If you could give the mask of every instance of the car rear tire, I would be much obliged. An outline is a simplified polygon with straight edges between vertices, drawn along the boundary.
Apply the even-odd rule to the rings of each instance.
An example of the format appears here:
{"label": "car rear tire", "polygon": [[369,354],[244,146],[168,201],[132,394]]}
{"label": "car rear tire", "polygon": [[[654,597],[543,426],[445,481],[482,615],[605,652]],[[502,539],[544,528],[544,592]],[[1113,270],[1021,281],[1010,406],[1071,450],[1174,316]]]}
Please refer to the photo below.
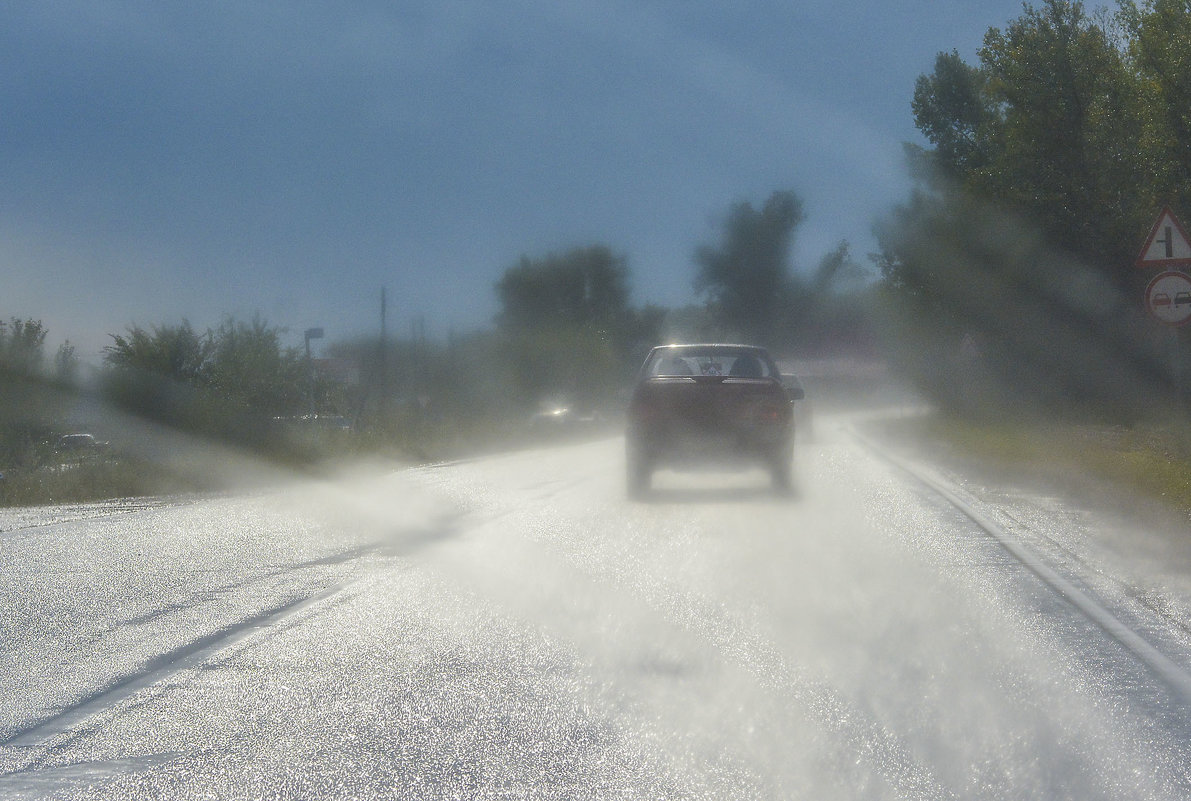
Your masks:
{"label": "car rear tire", "polygon": [[787,493],[792,490],[792,455],[787,452],[774,457],[770,465],[770,470],[773,488],[778,492]]}
{"label": "car rear tire", "polygon": [[630,498],[642,498],[649,490],[651,486],[652,468],[648,461],[642,456],[631,453],[627,454],[626,475],[626,488]]}

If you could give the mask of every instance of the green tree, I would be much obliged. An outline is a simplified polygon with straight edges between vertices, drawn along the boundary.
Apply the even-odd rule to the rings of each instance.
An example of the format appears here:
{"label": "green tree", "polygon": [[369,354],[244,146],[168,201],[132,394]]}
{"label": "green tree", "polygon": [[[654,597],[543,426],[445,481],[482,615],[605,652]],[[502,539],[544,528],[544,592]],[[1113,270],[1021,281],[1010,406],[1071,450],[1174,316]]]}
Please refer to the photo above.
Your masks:
{"label": "green tree", "polygon": [[59,347],[55,354],[54,361],[54,376],[56,381],[65,386],[74,385],[78,378],[79,362],[74,345],[67,339]]}
{"label": "green tree", "polygon": [[968,186],[984,196],[1000,201],[1035,221],[1054,245],[1105,272],[1121,277],[1137,248],[1136,237],[1150,211],[1143,212],[1136,190],[1141,161],[1136,144],[1140,123],[1138,112],[1138,86],[1116,42],[1104,25],[1088,16],[1081,2],[1047,0],[1038,8],[1027,6],[1024,14],[1003,30],[989,30],[980,53],[989,103],[1001,112],[994,118],[996,147],[987,165],[970,172]]}
{"label": "green tree", "polygon": [[280,331],[257,315],[250,322],[227,318],[211,336],[212,345],[209,362],[203,376],[203,383],[220,399],[245,411],[267,416],[292,415],[303,410],[308,389],[306,385],[306,365],[298,349],[282,347],[280,340]]}
{"label": "green tree", "polygon": [[654,307],[636,309],[630,306],[627,260],[600,244],[535,259],[525,257],[505,272],[495,286],[501,310],[496,319],[509,361],[501,367],[510,374],[524,404],[536,403],[550,397],[563,397],[582,405],[596,406],[608,402],[634,368],[643,348],[655,344],[663,313]]}
{"label": "green tree", "polygon": [[257,316],[250,323],[226,318],[218,330],[196,331],[188,321],[146,329],[135,325],[123,335],[113,335],[113,344],[105,349],[106,389],[109,398],[127,410],[184,430],[228,439],[265,450],[274,448],[273,434],[261,421],[273,416],[292,415],[303,410],[305,367],[296,350],[282,348],[278,330]]}
{"label": "green tree", "polygon": [[1130,35],[1129,52],[1140,81],[1142,115],[1146,125],[1140,132],[1142,152],[1147,158],[1141,174],[1153,183],[1153,195],[1158,204],[1166,204],[1191,212],[1191,8],[1186,0],[1145,0],[1141,5],[1127,0],[1122,5],[1120,17],[1126,30]]}
{"label": "green tree", "polygon": [[148,329],[132,325],[124,335],[112,335],[113,344],[105,348],[104,360],[107,365],[120,370],[152,375],[183,383],[201,383],[209,368],[214,345],[211,331],[197,333],[188,321],[175,326],[163,325]]}
{"label": "green tree", "polygon": [[497,320],[503,328],[530,329],[563,325],[603,328],[620,323],[627,311],[629,294],[626,260],[601,244],[535,259],[523,256],[519,264],[505,271],[495,288],[502,308]]}
{"label": "green tree", "polygon": [[14,318],[7,323],[0,321],[0,366],[16,374],[35,375],[42,366],[44,355],[44,343],[48,332],[40,320]]}
{"label": "green tree", "polygon": [[107,399],[126,411],[184,430],[208,434],[214,433],[219,416],[201,389],[209,368],[213,345],[211,331],[197,332],[186,319],[181,324],[158,326],[148,329],[135,325],[128,328],[126,334],[112,334],[113,343],[104,349],[104,393]]}
{"label": "green tree", "polygon": [[969,193],[944,193],[919,190],[877,226],[883,292],[889,312],[891,355],[902,363],[937,402],[956,410],[983,414],[1006,409],[1043,409],[1067,414],[1109,414],[1121,419],[1136,414],[1170,389],[1155,351],[1140,331],[1139,311],[1106,274],[1050,245],[1037,229]]}
{"label": "green tree", "polygon": [[847,289],[849,285],[868,278],[871,274],[852,256],[850,243],[843,239],[834,249],[821,258],[811,282],[811,286],[815,295],[822,296],[841,289]]}
{"label": "green tree", "polygon": [[721,241],[717,246],[700,246],[694,254],[698,269],[694,284],[728,334],[764,344],[772,344],[777,336],[789,287],[790,253],[796,230],[805,217],[801,201],[792,191],[775,191],[758,210],[745,200],[732,206],[724,223]]}
{"label": "green tree", "polygon": [[[938,56],[933,74],[919,78],[912,103],[916,123],[932,148],[907,147],[915,187],[911,197],[877,224],[883,294],[912,347],[904,349],[939,399],[965,403],[964,387],[978,383],[969,364],[956,363],[961,342],[976,343],[986,394],[1009,404],[1032,398],[1053,409],[1095,408],[1129,416],[1173,388],[1178,374],[1164,371],[1152,331],[1140,315],[1140,276],[1131,263],[1158,209],[1190,183],[1176,146],[1179,117],[1187,110],[1177,99],[1188,81],[1178,52],[1162,51],[1167,28],[1175,41],[1191,30],[1188,3],[1147,0],[1143,9],[1129,4],[1118,18],[1127,24],[1115,27],[1107,15],[1089,16],[1080,2],[1047,0],[1000,29],[988,30],[977,66],[965,65],[954,52]],[[1138,40],[1143,29],[1152,37],[1147,45]]]}
{"label": "green tree", "polygon": [[813,273],[806,277],[795,274],[790,292],[789,317],[786,327],[786,335],[801,354],[820,356],[851,354],[867,355],[873,353],[873,313],[871,299],[871,272],[853,257],[850,243],[844,239],[833,249],[821,257]]}
{"label": "green tree", "polygon": [[911,106],[917,127],[935,147],[933,154],[939,167],[951,178],[960,180],[984,168],[990,159],[992,144],[989,140],[997,116],[987,92],[987,76],[985,70],[967,65],[956,51],[938,54],[933,74],[920,76],[917,80]]}
{"label": "green tree", "polygon": [[46,456],[43,444],[53,433],[53,428],[60,414],[61,399],[41,374],[47,330],[41,321],[13,317],[6,323],[0,320],[0,467],[34,467]]}
{"label": "green tree", "polygon": [[933,147],[917,160],[916,176],[932,183],[935,191],[965,191],[1031,220],[1051,243],[1126,287],[1131,277],[1127,267],[1155,209],[1150,151],[1146,146],[1143,83],[1131,67],[1122,41],[1103,19],[1089,16],[1080,2],[1046,0],[1040,7],[1026,6],[1024,14],[1004,28],[987,31],[977,67],[966,65],[955,51],[938,55],[933,73],[919,77],[911,104],[916,124]]}

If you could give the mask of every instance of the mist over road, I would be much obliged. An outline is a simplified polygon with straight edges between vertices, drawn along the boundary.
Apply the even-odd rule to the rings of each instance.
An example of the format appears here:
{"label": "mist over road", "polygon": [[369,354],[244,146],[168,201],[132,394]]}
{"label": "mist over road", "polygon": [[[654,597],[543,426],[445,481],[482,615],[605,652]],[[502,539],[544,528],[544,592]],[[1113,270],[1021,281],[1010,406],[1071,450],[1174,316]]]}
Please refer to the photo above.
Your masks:
{"label": "mist over road", "polygon": [[[1191,797],[1191,701],[1177,683],[1191,668],[1191,548],[1139,517],[1115,517],[1051,493],[980,484],[928,465],[923,469],[959,495],[951,499],[888,461],[855,434],[851,417],[819,415],[813,439],[799,444],[794,495],[774,495],[765,472],[658,473],[650,499],[631,503],[625,496],[622,439],[572,444],[234,496],[0,513],[0,798],[257,797],[472,798],[1171,799]],[[1167,676],[973,520],[973,513],[1019,546],[1173,666]]]}

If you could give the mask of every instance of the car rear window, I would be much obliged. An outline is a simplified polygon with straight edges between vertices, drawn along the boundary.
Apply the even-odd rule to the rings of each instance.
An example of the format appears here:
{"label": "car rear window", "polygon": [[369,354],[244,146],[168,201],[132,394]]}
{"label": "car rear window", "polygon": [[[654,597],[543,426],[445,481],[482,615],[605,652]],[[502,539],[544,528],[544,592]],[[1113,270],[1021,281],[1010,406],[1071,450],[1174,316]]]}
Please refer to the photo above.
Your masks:
{"label": "car rear window", "polygon": [[769,378],[775,376],[771,362],[761,354],[751,351],[711,350],[680,350],[668,349],[653,353],[645,369],[646,375],[659,377],[713,375],[744,378]]}

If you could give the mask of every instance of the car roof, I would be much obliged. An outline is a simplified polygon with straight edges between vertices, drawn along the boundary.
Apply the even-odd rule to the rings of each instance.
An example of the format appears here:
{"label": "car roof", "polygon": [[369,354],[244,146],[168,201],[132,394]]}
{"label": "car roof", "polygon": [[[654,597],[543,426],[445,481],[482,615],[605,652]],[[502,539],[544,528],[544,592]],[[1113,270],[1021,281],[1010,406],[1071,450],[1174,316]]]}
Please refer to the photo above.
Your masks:
{"label": "car roof", "polygon": [[654,346],[653,351],[677,349],[731,350],[761,352],[767,352],[764,347],[753,345],[725,343],[674,343],[664,345]]}

